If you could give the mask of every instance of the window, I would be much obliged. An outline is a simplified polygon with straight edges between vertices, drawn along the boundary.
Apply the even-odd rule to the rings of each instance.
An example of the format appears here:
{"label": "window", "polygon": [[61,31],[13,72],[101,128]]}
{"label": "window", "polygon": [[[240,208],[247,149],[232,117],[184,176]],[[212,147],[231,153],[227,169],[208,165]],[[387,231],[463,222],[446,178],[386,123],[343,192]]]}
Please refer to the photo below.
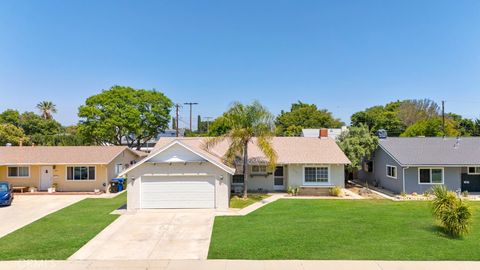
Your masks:
{"label": "window", "polygon": [[235,184],[244,184],[244,175],[233,175],[232,179],[232,183]]}
{"label": "window", "polygon": [[373,171],[373,161],[365,161],[364,164],[364,171],[370,173],[374,172]]}
{"label": "window", "polygon": [[116,175],[120,174],[123,170],[123,164],[115,164],[115,173]]}
{"label": "window", "polygon": [[468,167],[468,174],[472,175],[476,175],[480,174],[480,167]]}
{"label": "window", "polygon": [[386,173],[387,177],[388,177],[392,178],[397,179],[397,168],[396,166],[386,165],[386,170],[387,168]]}
{"label": "window", "polygon": [[21,166],[17,167],[8,167],[8,177],[29,177],[29,167],[27,166]]}
{"label": "window", "polygon": [[68,167],[67,168],[67,180],[95,180],[95,172],[96,174],[95,166],[70,166]]}
{"label": "window", "polygon": [[266,165],[254,165],[251,167],[252,173],[257,174],[263,174],[267,173],[267,169]]}
{"label": "window", "polygon": [[309,184],[324,184],[329,182],[329,168],[327,167],[305,167],[304,170],[304,183]]}
{"label": "window", "polygon": [[419,183],[422,184],[443,184],[444,173],[443,168],[420,168],[419,171]]}

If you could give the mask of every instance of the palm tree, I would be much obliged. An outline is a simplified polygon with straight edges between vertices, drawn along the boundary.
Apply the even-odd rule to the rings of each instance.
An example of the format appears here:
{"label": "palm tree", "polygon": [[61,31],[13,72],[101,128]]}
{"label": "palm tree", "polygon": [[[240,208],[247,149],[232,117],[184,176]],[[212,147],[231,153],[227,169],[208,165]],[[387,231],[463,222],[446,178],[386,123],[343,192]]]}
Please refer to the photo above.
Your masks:
{"label": "palm tree", "polygon": [[228,149],[223,157],[224,161],[231,165],[236,165],[236,163],[241,157],[244,177],[244,187],[243,198],[247,199],[247,190],[248,176],[247,169],[249,157],[248,156],[249,145],[254,144],[261,150],[267,159],[271,169],[274,170],[276,165],[277,155],[271,143],[273,126],[273,115],[263,106],[256,101],[251,104],[245,105],[239,102],[235,102],[231,107],[224,115],[230,129],[226,134],[207,139],[205,146],[208,149],[213,147],[223,141],[228,141],[229,145]]}
{"label": "palm tree", "polygon": [[43,118],[46,119],[50,119],[52,118],[52,114],[57,112],[56,106],[53,102],[49,101],[43,101],[39,103],[38,103],[36,107],[40,112]]}

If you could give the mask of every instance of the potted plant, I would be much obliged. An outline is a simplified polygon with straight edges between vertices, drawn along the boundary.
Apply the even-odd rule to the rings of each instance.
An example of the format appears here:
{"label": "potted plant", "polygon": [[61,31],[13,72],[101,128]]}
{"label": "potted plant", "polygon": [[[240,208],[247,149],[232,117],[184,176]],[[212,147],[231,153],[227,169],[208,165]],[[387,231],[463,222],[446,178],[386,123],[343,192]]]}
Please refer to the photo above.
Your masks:
{"label": "potted plant", "polygon": [[51,187],[49,188],[48,189],[48,193],[52,193],[56,192],[56,187],[57,189],[58,185],[57,183],[53,183]]}

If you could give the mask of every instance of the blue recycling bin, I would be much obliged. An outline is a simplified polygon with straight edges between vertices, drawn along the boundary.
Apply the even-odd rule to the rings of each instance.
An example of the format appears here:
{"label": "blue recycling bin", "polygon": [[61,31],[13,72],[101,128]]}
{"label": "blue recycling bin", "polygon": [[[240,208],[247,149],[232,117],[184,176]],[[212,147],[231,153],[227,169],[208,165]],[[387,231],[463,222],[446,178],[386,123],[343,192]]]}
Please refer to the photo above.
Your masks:
{"label": "blue recycling bin", "polygon": [[124,190],[124,184],[125,178],[113,178],[111,181],[113,184],[117,186],[116,192],[120,192]]}

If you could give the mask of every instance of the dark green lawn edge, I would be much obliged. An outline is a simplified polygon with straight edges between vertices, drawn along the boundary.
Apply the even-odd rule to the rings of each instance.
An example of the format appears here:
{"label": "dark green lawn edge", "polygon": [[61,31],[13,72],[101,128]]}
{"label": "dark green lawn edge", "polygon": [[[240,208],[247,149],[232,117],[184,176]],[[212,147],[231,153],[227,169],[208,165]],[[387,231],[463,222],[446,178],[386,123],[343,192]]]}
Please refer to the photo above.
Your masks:
{"label": "dark green lawn edge", "polygon": [[126,203],[126,193],[122,193],[114,198],[87,198],[69,206],[48,215],[5,236],[0,239],[0,260],[64,260],[72,255],[105,228],[120,216],[110,213]]}

